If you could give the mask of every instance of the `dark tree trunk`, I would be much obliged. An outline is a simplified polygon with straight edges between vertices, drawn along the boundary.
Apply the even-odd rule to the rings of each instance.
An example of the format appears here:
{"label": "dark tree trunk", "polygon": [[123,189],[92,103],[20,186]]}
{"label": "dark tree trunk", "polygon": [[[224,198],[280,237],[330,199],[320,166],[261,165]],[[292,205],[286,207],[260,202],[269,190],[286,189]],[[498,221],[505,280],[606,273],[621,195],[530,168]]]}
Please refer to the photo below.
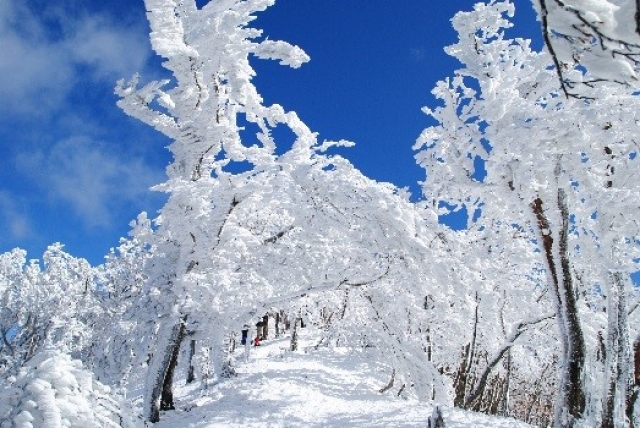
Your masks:
{"label": "dark tree trunk", "polygon": [[479,321],[479,304],[478,295],[476,292],[475,297],[476,304],[474,314],[474,324],[471,342],[465,346],[463,354],[464,359],[461,364],[455,387],[454,407],[465,408],[468,402],[467,395],[467,391],[469,388],[469,378],[475,356],[478,323]]}
{"label": "dark tree trunk", "polygon": [[297,351],[298,349],[298,332],[301,327],[302,322],[302,318],[299,317],[295,319],[291,335],[290,350],[291,351]]}
{"label": "dark tree trunk", "polygon": [[160,410],[174,410],[175,406],[173,396],[173,380],[175,369],[177,365],[180,349],[180,347],[185,335],[185,323],[181,322],[179,328],[177,337],[173,347],[173,351],[166,372],[163,383],[161,399]]}
{"label": "dark tree trunk", "polygon": [[460,366],[458,369],[457,375],[454,382],[454,406],[459,408],[463,408],[465,403],[465,395],[467,384],[467,365],[469,358],[468,358],[470,350],[470,344],[466,344],[463,349]]}
{"label": "dark tree trunk", "polygon": [[475,401],[481,398],[484,392],[492,370],[500,361],[507,352],[511,348],[512,344],[507,345],[509,346],[504,346],[494,358],[491,362],[489,362],[475,386],[466,399],[464,403],[464,408],[477,410],[478,406],[472,407],[474,402]]}
{"label": "dark tree trunk", "polygon": [[[566,193],[561,189],[557,190],[557,203],[558,213],[562,223],[558,235],[558,242],[554,240],[552,229],[546,213],[544,203],[540,197],[536,198],[531,207],[541,239],[543,254],[550,279],[550,285],[556,309],[560,340],[562,345],[562,357],[560,365],[559,399],[557,403],[555,422],[556,428],[563,427],[572,427],[583,415],[586,404],[586,400],[582,382],[585,357],[585,343],[579,319],[575,292],[572,278],[569,254],[568,234],[569,230],[569,214],[566,202]],[[560,417],[563,413],[568,417]]]}
{"label": "dark tree trunk", "polygon": [[196,346],[196,341],[191,339],[190,343],[189,354],[188,361],[189,359],[189,364],[186,381],[187,384],[192,383],[195,379],[195,370],[194,361]]}
{"label": "dark tree trunk", "polygon": [[286,330],[290,330],[290,320],[289,316],[285,313],[283,314],[284,324],[284,329]]}
{"label": "dark tree trunk", "polygon": [[634,411],[636,403],[640,394],[640,336],[634,341],[633,350],[633,364],[634,370],[633,379],[633,383],[627,396],[626,414],[630,424],[630,428],[634,428],[638,426],[634,417]]}
{"label": "dark tree trunk", "polygon": [[628,335],[625,284],[622,272],[614,272],[610,274],[609,306],[607,314],[609,318],[607,338],[607,348],[608,348],[605,371],[607,378],[606,390],[603,405],[601,428],[625,427],[623,415],[616,415],[616,408],[626,404],[628,400],[627,394],[628,374],[627,366],[629,362]]}
{"label": "dark tree trunk", "polygon": [[236,346],[236,334],[234,333],[230,333],[228,336],[228,351],[231,355],[232,354],[235,352]]}
{"label": "dark tree trunk", "polygon": [[605,342],[601,331],[598,331],[596,339],[597,340],[597,344],[596,359],[598,362],[604,363],[606,360],[607,355]]}
{"label": "dark tree trunk", "polygon": [[276,312],[274,316],[275,335],[276,338],[279,338],[281,334],[280,329],[279,323],[280,321],[280,313],[278,312]]}
{"label": "dark tree trunk", "polygon": [[269,317],[267,313],[266,315],[264,315],[262,320],[263,324],[263,339],[268,339],[269,325]]}
{"label": "dark tree trunk", "polygon": [[149,372],[150,378],[148,382],[146,402],[148,421],[152,423],[160,422],[159,412],[166,401],[172,403],[173,399],[164,393],[171,393],[173,372],[182,340],[184,336],[186,317],[172,327],[170,332],[166,333],[164,343],[160,343],[157,350],[151,357]]}
{"label": "dark tree trunk", "polygon": [[512,365],[512,361],[511,350],[509,350],[507,355],[506,368],[506,373],[505,388],[501,404],[500,415],[505,417],[509,417],[510,397],[511,375]]}

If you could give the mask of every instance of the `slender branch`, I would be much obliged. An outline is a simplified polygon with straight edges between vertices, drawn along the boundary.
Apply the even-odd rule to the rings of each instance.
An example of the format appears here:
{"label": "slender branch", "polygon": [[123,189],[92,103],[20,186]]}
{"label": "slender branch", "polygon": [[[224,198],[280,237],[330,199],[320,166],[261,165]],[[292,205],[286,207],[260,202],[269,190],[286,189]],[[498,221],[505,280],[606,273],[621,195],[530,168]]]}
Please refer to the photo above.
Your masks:
{"label": "slender branch", "polygon": [[548,22],[548,10],[546,0],[539,0],[541,11],[541,19],[543,38],[546,46],[552,58],[561,88],[566,97],[569,98],[571,95],[567,89],[565,81],[562,70],[562,66],[558,58],[553,45],[550,38],[550,32]]}
{"label": "slender branch", "polygon": [[479,398],[483,393],[489,376],[494,367],[497,365],[509,349],[514,345],[516,340],[526,331],[528,327],[535,325],[553,318],[557,315],[554,314],[550,314],[528,321],[523,321],[515,325],[509,339],[504,343],[491,359],[488,364],[472,392],[467,397],[464,403],[464,408],[469,408],[473,402]]}
{"label": "slender branch", "polygon": [[[249,311],[250,316],[263,312],[265,308],[275,306],[281,303],[287,302],[304,297],[312,293],[318,293],[328,291],[334,291],[342,289],[347,289],[370,285],[384,278],[390,272],[390,264],[387,264],[385,271],[373,279],[357,282],[351,282],[347,279],[343,279],[338,283],[333,283],[317,286],[312,285],[308,287],[286,295],[269,299],[263,302],[260,306],[256,307]],[[246,317],[246,311],[242,317]]]}
{"label": "slender branch", "polygon": [[395,380],[396,371],[395,368],[392,371],[392,373],[389,381],[387,385],[380,389],[379,390],[380,393],[384,393],[391,389],[393,387]]}
{"label": "slender branch", "polygon": [[292,225],[279,232],[273,236],[268,238],[263,241],[263,245],[275,243],[286,234],[295,228],[294,227],[293,225]]}

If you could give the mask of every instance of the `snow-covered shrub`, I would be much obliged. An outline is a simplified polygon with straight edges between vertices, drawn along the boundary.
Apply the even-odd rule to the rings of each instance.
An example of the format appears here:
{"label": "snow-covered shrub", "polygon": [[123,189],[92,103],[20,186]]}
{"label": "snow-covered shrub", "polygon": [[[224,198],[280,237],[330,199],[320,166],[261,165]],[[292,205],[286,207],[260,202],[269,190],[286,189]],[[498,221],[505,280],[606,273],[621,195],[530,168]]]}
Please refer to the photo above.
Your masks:
{"label": "snow-covered shrub", "polygon": [[60,428],[65,427],[94,428],[120,427],[133,428],[132,418],[124,414],[118,398],[113,395],[108,387],[95,380],[92,374],[84,368],[79,360],[72,360],[69,356],[56,351],[43,351],[33,357],[20,371],[16,377],[10,377],[7,384],[0,392],[0,428]]}
{"label": "snow-covered shrub", "polygon": [[18,248],[0,255],[0,353],[0,378],[5,378],[15,373],[34,355],[42,349],[54,348],[62,350],[86,362],[89,357],[87,350],[93,342],[93,323],[102,312],[100,301],[101,293],[94,282],[95,272],[87,260],[75,257],[65,252],[63,244],[55,243],[48,247],[42,257],[42,262],[35,260],[27,261],[27,252]]}

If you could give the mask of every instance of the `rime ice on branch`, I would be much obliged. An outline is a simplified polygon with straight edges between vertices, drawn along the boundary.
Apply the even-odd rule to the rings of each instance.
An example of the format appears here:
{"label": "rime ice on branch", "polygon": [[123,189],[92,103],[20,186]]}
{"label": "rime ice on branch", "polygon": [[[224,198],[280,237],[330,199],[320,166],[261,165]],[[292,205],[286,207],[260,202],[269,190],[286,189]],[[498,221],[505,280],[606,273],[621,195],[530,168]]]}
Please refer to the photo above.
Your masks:
{"label": "rime ice on branch", "polygon": [[[537,11],[542,30],[543,39],[553,61],[563,93],[569,97],[593,96],[590,89],[604,82],[615,83],[638,88],[638,72],[640,68],[640,2],[631,0],[618,1],[614,0],[532,0],[534,7]],[[575,65],[583,65],[579,72],[573,70]]]}

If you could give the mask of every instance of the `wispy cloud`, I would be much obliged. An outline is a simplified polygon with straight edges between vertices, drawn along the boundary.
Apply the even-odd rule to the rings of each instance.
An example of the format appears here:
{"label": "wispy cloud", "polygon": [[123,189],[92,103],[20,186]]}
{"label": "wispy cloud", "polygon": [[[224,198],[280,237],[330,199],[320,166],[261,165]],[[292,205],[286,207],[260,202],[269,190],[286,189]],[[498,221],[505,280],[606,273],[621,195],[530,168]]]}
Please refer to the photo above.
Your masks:
{"label": "wispy cloud", "polygon": [[56,6],[49,5],[48,13],[35,14],[28,6],[28,2],[12,1],[1,1],[0,6],[0,38],[3,52],[0,56],[0,97],[4,100],[0,105],[0,115],[42,115],[62,107],[67,96],[81,80],[101,81],[110,85],[119,78],[128,76],[143,69],[150,55],[145,28],[140,27],[124,26],[108,17],[99,15],[77,15],[70,19],[64,9],[64,1]]}
{"label": "wispy cloud", "polygon": [[0,192],[0,222],[3,226],[3,239],[7,241],[17,241],[25,239],[31,235],[31,227],[26,214],[16,199],[6,192]]}
{"label": "wispy cloud", "polygon": [[[85,226],[109,226],[117,209],[135,200],[138,207],[148,198],[150,186],[162,180],[162,174],[146,164],[141,155],[132,155],[118,143],[111,145],[104,142],[114,137],[104,130],[112,125],[102,122],[100,115],[115,101],[99,97],[111,93],[116,80],[139,71],[144,72],[150,56],[147,29],[142,22],[130,26],[104,14],[82,12],[81,1],[71,1],[41,3],[37,9],[30,2],[14,1],[0,1],[0,39],[3,45],[0,60],[0,117],[4,124],[18,118],[22,128],[11,133],[5,124],[6,145],[10,143],[17,174],[33,178],[50,203],[68,204],[68,210],[81,218]],[[6,192],[0,199],[0,215],[5,224],[10,224],[16,235],[27,232],[27,222],[15,213]],[[89,92],[102,91],[97,99]]]}
{"label": "wispy cloud", "polygon": [[50,147],[27,153],[23,152],[17,156],[16,162],[20,171],[37,182],[52,203],[66,203],[76,215],[80,217],[85,225],[91,227],[109,227],[117,211],[128,205],[142,205],[151,197],[149,187],[162,181],[163,173],[147,165],[141,157],[128,156],[120,150],[84,137],[75,137],[58,142]]}

